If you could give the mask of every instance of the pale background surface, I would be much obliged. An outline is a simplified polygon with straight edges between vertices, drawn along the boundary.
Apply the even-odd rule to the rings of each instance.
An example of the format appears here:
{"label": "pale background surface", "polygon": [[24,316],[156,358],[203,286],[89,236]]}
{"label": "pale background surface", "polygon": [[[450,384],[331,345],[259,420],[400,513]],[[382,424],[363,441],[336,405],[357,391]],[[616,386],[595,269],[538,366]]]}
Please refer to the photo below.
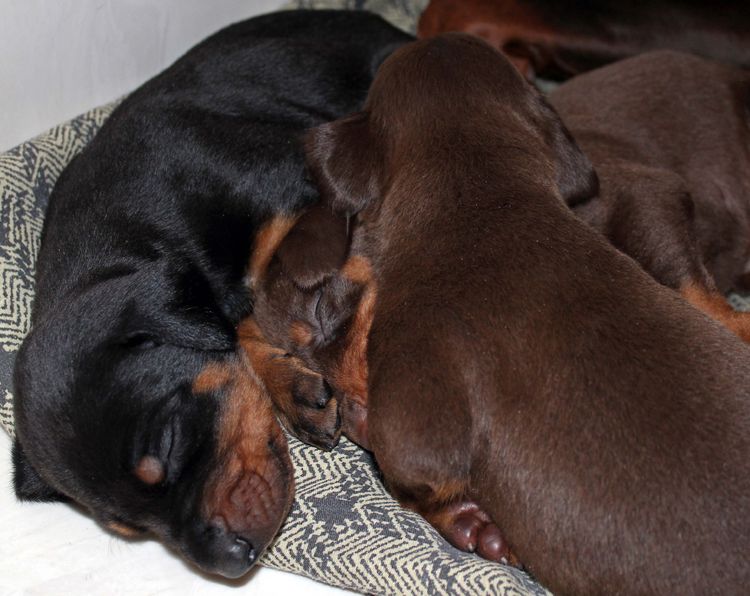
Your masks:
{"label": "pale background surface", "polygon": [[194,44],[225,25],[253,15],[271,11],[281,6],[281,0],[0,0],[0,95],[0,152],[5,150],[87,110],[110,101],[130,91],[171,63]]}

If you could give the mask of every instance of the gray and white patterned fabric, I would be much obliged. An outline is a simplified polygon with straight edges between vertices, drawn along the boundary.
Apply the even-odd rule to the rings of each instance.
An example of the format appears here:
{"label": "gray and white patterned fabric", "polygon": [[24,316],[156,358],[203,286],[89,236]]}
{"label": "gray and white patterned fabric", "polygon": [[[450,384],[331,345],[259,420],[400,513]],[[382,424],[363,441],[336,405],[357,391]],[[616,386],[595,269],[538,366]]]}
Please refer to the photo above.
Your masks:
{"label": "gray and white patterned fabric", "polygon": [[[296,573],[333,585],[371,594],[546,594],[545,590],[522,572],[452,549],[420,516],[404,510],[385,492],[370,455],[345,440],[333,452],[327,453],[289,439],[297,486],[295,504],[277,539],[261,560],[264,565]],[[52,187],[66,164],[88,143],[117,104],[113,103],[93,110],[7,152],[0,155],[0,345],[0,424],[12,436],[12,368],[17,350],[28,329],[34,286],[34,267],[40,241],[43,218]],[[377,11],[397,25],[413,32],[416,17],[426,1],[390,0],[297,2],[290,8],[366,8]]]}

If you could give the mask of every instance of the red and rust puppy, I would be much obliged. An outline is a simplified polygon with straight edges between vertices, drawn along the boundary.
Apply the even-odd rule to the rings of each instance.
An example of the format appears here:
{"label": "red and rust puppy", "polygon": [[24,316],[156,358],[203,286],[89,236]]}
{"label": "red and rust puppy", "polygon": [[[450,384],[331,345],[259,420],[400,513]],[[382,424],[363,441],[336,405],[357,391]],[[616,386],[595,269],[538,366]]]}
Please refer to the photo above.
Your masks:
{"label": "red and rust puppy", "polygon": [[730,328],[746,341],[750,341],[750,314],[735,312],[722,296],[725,292],[746,287],[750,256],[750,73],[686,54],[664,51],[633,58],[576,78],[551,93],[550,100],[581,147],[593,161],[601,183],[597,195],[573,205],[576,214],[602,232],[617,247],[638,261],[657,281],[680,292],[687,300]]}
{"label": "red and rust puppy", "polygon": [[710,3],[663,0],[650,2],[624,3],[613,0],[596,0],[580,5],[559,0],[432,0],[421,16],[418,27],[418,37],[424,38],[450,31],[462,31],[482,37],[506,53],[521,71],[531,78],[537,75],[548,78],[564,79],[599,66],[651,50],[670,49],[686,51],[745,67],[750,66],[750,14],[745,3],[740,1],[722,2],[720,9]]}
{"label": "red and rust puppy", "polygon": [[347,432],[371,447],[389,487],[402,503],[424,514],[454,544],[493,558],[507,552],[497,528],[520,560],[553,591],[568,594],[740,594],[750,581],[750,351],[742,341],[655,280],[568,209],[566,202],[595,193],[596,176],[554,112],[502,55],[482,41],[463,34],[449,34],[403,47],[382,64],[362,112],[313,130],[307,147],[310,166],[330,207],[355,221],[350,257],[340,272],[306,295],[288,255],[280,255],[266,277],[263,291],[290,306],[283,321],[255,310],[263,330],[323,369],[340,395],[356,390],[367,419],[345,422]]}
{"label": "red and rust puppy", "polygon": [[[318,200],[318,193],[306,176],[301,136],[309,128],[360,108],[378,65],[390,51],[411,38],[370,13],[347,11],[282,11],[235,24],[210,37],[122,102],[92,141],[61,175],[51,196],[38,259],[32,325],[15,365],[15,487],[18,498],[30,500],[75,500],[104,525],[126,535],[145,529],[205,571],[235,578],[249,571],[286,517],[293,496],[293,474],[285,437],[274,414],[306,441],[330,448],[339,437],[338,405],[320,374],[267,344],[252,320],[252,295],[245,281],[263,266],[269,247],[287,232],[299,213]],[[330,250],[315,259],[322,264]]]}

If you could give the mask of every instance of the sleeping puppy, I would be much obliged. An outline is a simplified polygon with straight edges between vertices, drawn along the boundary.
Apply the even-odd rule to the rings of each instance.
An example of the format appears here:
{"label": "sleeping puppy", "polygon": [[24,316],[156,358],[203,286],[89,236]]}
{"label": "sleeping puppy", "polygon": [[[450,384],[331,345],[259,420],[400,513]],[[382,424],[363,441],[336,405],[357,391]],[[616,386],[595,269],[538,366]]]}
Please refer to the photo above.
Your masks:
{"label": "sleeping puppy", "polygon": [[[499,560],[511,550],[539,580],[560,594],[740,594],[750,580],[750,350],[738,338],[653,279],[565,206],[596,191],[596,175],[554,112],[499,52],[480,40],[461,34],[449,34],[403,47],[381,65],[363,111],[315,129],[307,141],[309,163],[331,217],[350,218],[351,254],[338,273],[310,291],[295,275],[295,260],[280,247],[261,280],[255,314],[264,332],[328,376],[338,397],[355,402],[344,431],[373,450],[387,486],[403,504],[423,514],[456,546]],[[288,305],[281,321],[269,304]]]}
{"label": "sleeping puppy", "polygon": [[680,292],[690,302],[731,329],[746,341],[750,341],[750,314],[735,312],[722,295],[732,289],[746,289],[750,258],[750,73],[686,54],[664,51],[633,58],[576,78],[550,93],[550,100],[581,147],[592,160],[601,181],[596,195],[572,205],[577,215],[603,233],[618,248],[637,260],[657,281]]}
{"label": "sleeping puppy", "polygon": [[615,0],[591,0],[579,4],[556,0],[432,0],[420,17],[417,36],[424,38],[451,31],[461,31],[480,36],[504,52],[528,78],[541,77],[562,80],[603,65],[651,50],[670,49],[685,51],[745,67],[750,66],[750,15],[745,2],[735,0],[722,2],[720,7],[704,2],[672,0],[626,3]]}
{"label": "sleeping puppy", "polygon": [[293,477],[286,441],[273,410],[300,436],[325,448],[333,445],[339,434],[338,406],[321,376],[266,342],[251,319],[252,297],[245,280],[264,262],[263,244],[291,226],[298,214],[317,200],[317,192],[306,178],[300,136],[305,129],[360,108],[377,66],[393,49],[411,38],[375,16],[362,12],[298,11],[266,15],[230,26],[194,48],[171,67],[133,93],[113,113],[94,140],[63,172],[51,197],[38,259],[32,329],[19,352],[15,372],[15,490],[22,500],[75,500],[111,529],[127,536],[148,530],[205,571],[231,577],[243,575],[262,553],[286,516],[293,494]]}

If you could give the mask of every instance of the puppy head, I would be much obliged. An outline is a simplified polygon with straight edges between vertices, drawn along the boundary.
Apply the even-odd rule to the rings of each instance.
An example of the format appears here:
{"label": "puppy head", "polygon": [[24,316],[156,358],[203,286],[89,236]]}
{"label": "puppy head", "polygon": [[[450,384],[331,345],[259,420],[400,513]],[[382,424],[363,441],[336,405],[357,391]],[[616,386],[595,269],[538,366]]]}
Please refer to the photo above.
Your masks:
{"label": "puppy head", "polygon": [[513,159],[517,167],[507,168],[515,177],[524,171],[529,179],[550,176],[561,199],[571,204],[595,195],[598,190],[598,180],[593,168],[557,115],[536,89],[525,81],[505,56],[482,40],[465,34],[449,33],[403,46],[384,61],[371,87],[363,112],[317,127],[309,132],[305,144],[308,167],[320,190],[323,202],[347,214],[361,213],[387,192],[397,171],[410,168],[415,156],[433,153],[453,138],[454,151],[442,157],[448,160],[461,160],[462,149],[471,145],[478,146],[494,135],[498,150],[493,157],[493,146],[486,145],[485,158],[489,169],[501,150],[506,160]]}
{"label": "puppy head", "polygon": [[19,353],[15,371],[17,441],[14,448],[15,490],[21,500],[72,500],[87,508],[100,523],[124,535],[148,531],[206,571],[232,577],[244,575],[276,533],[290,506],[293,490],[292,471],[285,440],[264,389],[243,354],[236,353],[233,329],[219,318],[187,307],[182,291],[197,280],[168,272],[156,272],[145,269],[102,275],[71,292],[64,311],[50,311],[38,316]]}
{"label": "puppy head", "polygon": [[[291,354],[304,357],[307,362],[314,363],[315,359],[310,357],[312,352],[334,340],[353,310],[362,287],[342,284],[339,273],[349,254],[351,235],[355,220],[343,211],[332,208],[329,203],[320,202],[308,210],[271,241],[256,245],[255,254],[266,254],[262,268],[251,265],[250,283],[254,296],[254,318],[271,344],[281,347]],[[272,222],[269,228],[284,224]],[[321,366],[313,366],[318,372]]]}
{"label": "puppy head", "polygon": [[[308,210],[273,244],[266,245],[255,252],[268,252],[265,269],[251,273],[254,296],[253,317],[270,343],[281,348],[290,356],[303,362],[305,366],[320,373],[330,371],[330,361],[338,352],[338,345],[346,334],[347,325],[355,311],[365,285],[341,274],[349,252],[350,235],[356,219],[333,209],[326,203],[320,203]],[[292,424],[292,430],[299,435]]]}

